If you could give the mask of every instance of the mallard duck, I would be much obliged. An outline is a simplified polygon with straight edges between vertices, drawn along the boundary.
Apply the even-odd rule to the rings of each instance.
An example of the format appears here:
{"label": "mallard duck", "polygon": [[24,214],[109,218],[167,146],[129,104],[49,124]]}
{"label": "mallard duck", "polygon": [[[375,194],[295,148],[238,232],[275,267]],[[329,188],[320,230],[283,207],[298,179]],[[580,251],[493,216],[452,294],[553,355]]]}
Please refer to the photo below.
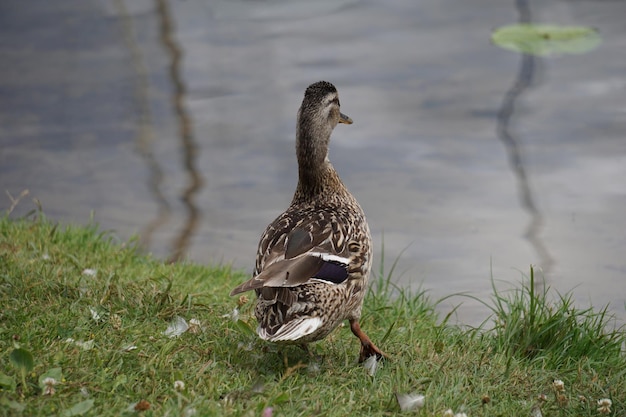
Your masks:
{"label": "mallard duck", "polygon": [[257,296],[255,315],[258,321],[257,333],[262,339],[272,342],[294,343],[304,345],[324,338],[344,320],[348,319],[352,333],[361,341],[360,362],[371,356],[384,357],[383,353],[360,328],[359,322],[372,261],[372,241],[368,225],[362,208],[343,183],[328,159],[328,150],[331,133],[338,123],[351,124],[352,120],[340,111],[338,92],[333,84],[321,80],[307,87],[297,118],[296,147],[299,177],[297,187],[290,206],[267,227],[260,240],[253,277],[232,290],[231,296],[254,289]]}

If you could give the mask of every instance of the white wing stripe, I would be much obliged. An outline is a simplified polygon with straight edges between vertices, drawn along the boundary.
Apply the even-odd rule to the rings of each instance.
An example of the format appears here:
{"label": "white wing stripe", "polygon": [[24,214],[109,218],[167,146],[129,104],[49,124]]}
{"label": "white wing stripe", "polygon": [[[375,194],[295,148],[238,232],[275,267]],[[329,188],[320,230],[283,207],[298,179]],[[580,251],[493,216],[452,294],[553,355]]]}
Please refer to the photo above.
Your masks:
{"label": "white wing stripe", "polygon": [[347,266],[350,262],[350,259],[336,255],[331,254],[327,253],[317,252],[308,252],[307,255],[312,256],[320,257],[321,258],[325,261],[329,261],[341,263]]}

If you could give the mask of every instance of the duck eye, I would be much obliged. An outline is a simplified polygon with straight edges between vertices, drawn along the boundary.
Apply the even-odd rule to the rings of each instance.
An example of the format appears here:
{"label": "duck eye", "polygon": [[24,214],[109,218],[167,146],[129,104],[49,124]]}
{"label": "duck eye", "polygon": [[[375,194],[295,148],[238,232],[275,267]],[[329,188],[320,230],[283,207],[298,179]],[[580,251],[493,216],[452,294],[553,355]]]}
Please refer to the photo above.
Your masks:
{"label": "duck eye", "polygon": [[340,106],[340,103],[338,97],[334,97],[330,102],[331,103],[333,103],[337,105],[338,106]]}

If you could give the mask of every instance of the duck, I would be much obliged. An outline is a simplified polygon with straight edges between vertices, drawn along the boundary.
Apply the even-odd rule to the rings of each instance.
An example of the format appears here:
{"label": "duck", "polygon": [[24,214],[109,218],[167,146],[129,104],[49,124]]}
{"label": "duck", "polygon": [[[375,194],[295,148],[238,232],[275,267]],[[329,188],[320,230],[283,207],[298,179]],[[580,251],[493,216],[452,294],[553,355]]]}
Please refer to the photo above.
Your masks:
{"label": "duck", "polygon": [[360,341],[359,363],[374,355],[378,360],[386,356],[370,339],[359,325],[373,257],[372,238],[364,212],[354,196],[349,192],[329,160],[329,146],[331,134],[338,124],[352,125],[352,119],[341,112],[338,91],[331,82],[319,81],[307,87],[297,115],[296,138],[296,153],[298,165],[298,182],[290,206],[267,226],[260,239],[252,278],[231,290],[231,296],[254,290],[256,294],[254,313],[258,322],[257,333],[261,339],[277,343],[298,344],[306,348],[307,344],[323,339],[347,319],[352,332]]}

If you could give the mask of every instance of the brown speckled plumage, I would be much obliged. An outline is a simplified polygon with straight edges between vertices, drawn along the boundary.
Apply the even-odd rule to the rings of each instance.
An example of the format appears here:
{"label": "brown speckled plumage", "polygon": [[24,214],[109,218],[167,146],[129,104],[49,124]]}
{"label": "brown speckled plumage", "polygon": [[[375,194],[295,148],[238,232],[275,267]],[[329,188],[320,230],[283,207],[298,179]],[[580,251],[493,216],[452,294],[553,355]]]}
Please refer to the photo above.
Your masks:
{"label": "brown speckled plumage", "polygon": [[324,338],[344,320],[349,319],[352,331],[361,341],[360,361],[371,355],[384,356],[358,326],[372,259],[372,248],[370,232],[363,211],[357,201],[349,192],[328,160],[328,149],[331,133],[338,123],[352,124],[352,120],[341,113],[337,91],[331,83],[321,81],[308,86],[298,113],[296,149],[299,169],[299,180],[291,205],[267,227],[260,240],[253,277],[234,289],[231,295],[255,289],[258,298],[254,313],[259,323],[257,332],[261,338],[271,341],[306,344]]}

